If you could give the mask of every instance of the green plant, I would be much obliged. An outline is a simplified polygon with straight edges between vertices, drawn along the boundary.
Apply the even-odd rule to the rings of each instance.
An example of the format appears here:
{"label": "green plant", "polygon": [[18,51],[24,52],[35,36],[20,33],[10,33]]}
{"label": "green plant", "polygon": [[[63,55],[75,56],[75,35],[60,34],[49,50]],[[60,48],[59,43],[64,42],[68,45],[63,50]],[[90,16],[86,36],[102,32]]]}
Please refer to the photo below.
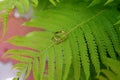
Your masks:
{"label": "green plant", "polygon": [[3,38],[5,36],[7,25],[8,20],[8,16],[12,9],[14,9],[15,6],[19,11],[21,14],[22,14],[27,11],[29,10],[30,5],[34,6],[35,8],[38,4],[38,0],[4,0],[0,2],[0,9],[1,13],[2,11],[4,12],[0,14],[0,16],[3,20],[4,29],[3,30]]}
{"label": "green plant", "polygon": [[[105,79],[114,80],[118,80],[120,76],[118,75],[118,78],[109,77],[112,73],[113,75],[116,71],[116,67],[120,68],[119,67],[118,65],[119,61],[120,51],[119,37],[120,35],[118,27],[119,27],[119,21],[118,16],[120,15],[120,11],[116,9],[119,7],[118,2],[119,4],[119,0],[107,0],[64,0],[58,1],[60,0],[53,1],[55,0],[50,0],[50,2],[47,0],[38,0],[39,3],[37,5],[34,9],[34,15],[35,17],[30,20],[31,21],[25,23],[24,25],[29,26],[34,26],[36,27],[45,29],[45,31],[37,32],[32,32],[23,37],[19,36],[15,36],[7,41],[18,46],[23,46],[35,49],[37,52],[36,51],[26,50],[10,50],[4,54],[9,57],[17,60],[21,62],[17,64],[13,67],[18,69],[19,71],[17,75],[18,78],[21,74],[25,73],[26,75],[25,80],[28,77],[31,70],[33,71],[33,75],[35,80],[90,80],[95,80],[96,78],[101,80]],[[48,65],[47,74],[44,74],[45,71],[46,59],[48,60]],[[106,75],[110,72],[109,76],[104,76],[104,75],[100,73],[102,72]],[[112,66],[110,62],[114,63]],[[120,74],[120,72],[116,73]]]}
{"label": "green plant", "polygon": [[106,61],[105,62],[107,66],[110,66],[108,67],[110,68],[101,70],[102,74],[98,77],[100,80],[107,80],[106,77],[110,80],[119,80],[120,78],[120,69],[119,65],[120,67],[120,62],[116,60],[114,60],[110,58],[106,58]]}

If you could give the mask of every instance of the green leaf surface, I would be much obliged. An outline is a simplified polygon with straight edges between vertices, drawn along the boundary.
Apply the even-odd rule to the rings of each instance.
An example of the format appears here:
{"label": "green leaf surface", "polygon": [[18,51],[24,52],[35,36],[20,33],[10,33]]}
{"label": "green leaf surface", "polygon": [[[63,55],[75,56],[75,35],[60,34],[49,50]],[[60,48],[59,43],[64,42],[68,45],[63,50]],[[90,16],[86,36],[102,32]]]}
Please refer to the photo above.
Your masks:
{"label": "green leaf surface", "polygon": [[81,72],[81,67],[80,54],[79,46],[77,40],[76,35],[73,34],[71,35],[72,39],[70,39],[72,52],[73,58],[72,59],[72,63],[74,74],[74,79],[77,80],[81,79],[81,74],[80,76]]}
{"label": "green leaf surface", "polygon": [[30,3],[29,0],[19,0],[19,4],[21,2],[24,7],[23,10],[28,11],[30,7]]}
{"label": "green leaf surface", "polygon": [[38,80],[39,78],[39,63],[38,58],[34,58],[33,65],[33,76],[35,80]]}
{"label": "green leaf surface", "polygon": [[7,51],[5,55],[14,55],[25,56],[34,57],[38,57],[40,55],[36,52],[31,50],[32,51],[28,50],[14,50],[10,49],[12,50]]}
{"label": "green leaf surface", "polygon": [[55,50],[55,54],[56,60],[55,58],[56,62],[55,60],[56,68],[55,72],[56,74],[56,79],[58,80],[62,80],[63,73],[62,75],[63,67],[63,57],[62,48],[61,44],[59,45],[54,46]]}
{"label": "green leaf surface", "polygon": [[27,79],[30,75],[32,67],[32,66],[31,62],[27,67],[26,74],[25,73],[25,78],[23,79],[27,80]]}
{"label": "green leaf surface", "polygon": [[23,3],[17,2],[15,4],[17,8],[21,14],[24,13],[24,8],[22,4]]}
{"label": "green leaf surface", "polygon": [[[71,79],[78,80],[80,79],[87,80],[93,80],[96,76],[96,72],[98,75],[100,71],[100,67],[102,69],[106,69],[110,64],[105,63],[106,57],[109,57],[115,60],[117,60],[119,55],[119,37],[114,24],[117,20],[117,17],[114,17],[119,15],[119,13],[114,6],[112,7],[99,7],[101,6],[92,7],[88,8],[88,4],[78,0],[73,1],[73,0],[63,0],[56,6],[50,5],[49,3],[43,6],[43,5],[38,6],[34,11],[35,11],[35,16],[30,21],[25,23],[25,25],[29,26],[33,26],[39,28],[44,28],[45,30],[46,31],[36,32],[32,32],[23,37],[14,37],[7,41],[13,44],[18,46],[22,46],[32,48],[37,50],[40,51],[40,55],[35,55],[30,52],[31,54],[28,56],[37,57],[33,59],[25,57],[27,58],[25,59],[31,59],[35,67],[33,71],[37,71],[34,74],[35,80],[43,80],[46,75],[48,80],[52,79],[55,80],[67,80],[71,78],[68,77],[72,74]],[[45,71],[46,59],[48,60],[48,74],[44,74]],[[29,64],[29,60],[22,59],[23,62],[23,60],[28,62]],[[94,4],[99,4],[100,3],[94,0],[96,3]],[[115,71],[114,67],[109,67],[112,69]],[[17,58],[20,59],[18,54]],[[11,58],[16,59],[15,57],[11,57]],[[29,55],[26,52],[25,55]],[[50,74],[50,71],[54,71],[52,72]],[[107,70],[105,73],[108,73]],[[41,2],[45,2],[43,1],[41,0]],[[54,1],[55,3],[58,1]],[[21,53],[23,52],[25,51],[21,51]],[[103,0],[101,3],[104,2]],[[117,14],[114,16],[112,15]]]}
{"label": "green leaf surface", "polygon": [[48,50],[48,80],[55,80],[55,52],[53,47],[52,49]]}
{"label": "green leaf surface", "polygon": [[33,2],[34,6],[37,7],[39,2],[38,0],[31,0],[29,1]]}
{"label": "green leaf surface", "polygon": [[29,63],[32,62],[32,59],[27,57],[24,57],[16,55],[7,56],[10,58],[17,60],[17,61]]}

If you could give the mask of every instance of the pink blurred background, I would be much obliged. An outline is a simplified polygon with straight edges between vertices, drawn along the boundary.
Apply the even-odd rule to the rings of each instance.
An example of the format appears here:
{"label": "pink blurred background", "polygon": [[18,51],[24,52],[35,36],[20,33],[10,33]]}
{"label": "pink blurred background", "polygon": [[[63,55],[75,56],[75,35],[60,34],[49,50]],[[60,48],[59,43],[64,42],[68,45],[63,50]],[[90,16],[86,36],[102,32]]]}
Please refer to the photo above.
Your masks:
{"label": "pink blurred background", "polygon": [[[6,35],[0,42],[0,61],[1,61],[5,63],[6,63],[10,61],[12,61],[14,65],[16,62],[17,61],[10,59],[1,57],[4,53],[5,52],[10,49],[26,49],[23,47],[18,47],[8,43],[5,41],[12,37],[18,35],[19,36],[23,36],[29,32],[39,30],[39,31],[41,30],[36,28],[30,27],[26,27],[22,25],[24,22],[29,21],[22,18],[16,18],[13,16],[13,12],[11,12],[9,16],[9,19],[7,27],[7,31]],[[1,27],[3,27],[2,24],[2,20],[0,20],[0,39],[2,36],[2,32],[3,28]],[[29,80],[34,80],[32,74],[32,72],[30,76],[28,79]]]}

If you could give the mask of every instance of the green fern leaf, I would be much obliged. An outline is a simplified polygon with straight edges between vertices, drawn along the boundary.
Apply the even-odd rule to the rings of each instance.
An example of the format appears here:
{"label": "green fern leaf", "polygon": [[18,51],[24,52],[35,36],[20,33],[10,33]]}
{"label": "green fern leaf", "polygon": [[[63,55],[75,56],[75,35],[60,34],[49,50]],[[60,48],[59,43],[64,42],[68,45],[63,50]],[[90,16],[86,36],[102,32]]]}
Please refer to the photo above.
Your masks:
{"label": "green fern leaf", "polygon": [[28,11],[30,7],[30,3],[29,0],[19,0],[19,4],[21,1],[22,5],[23,6],[25,7],[21,10],[23,10]]}
{"label": "green fern leaf", "polygon": [[[102,23],[106,24],[102,26],[103,28],[107,33],[109,37],[110,37],[115,49],[118,53],[119,55],[120,52],[119,47],[120,49],[119,39],[118,38],[118,34],[116,32],[115,27],[114,29],[113,24],[108,21],[107,18],[103,17],[104,16],[100,16],[104,18],[99,18],[101,19],[101,23]],[[104,21],[103,22],[103,20],[104,20]]]}
{"label": "green fern leaf", "polygon": [[109,80],[118,80],[115,76],[115,74],[107,70],[102,70],[102,72],[106,75]]}
{"label": "green fern leaf", "polygon": [[35,80],[38,80],[39,78],[39,63],[38,58],[34,58],[33,65],[33,75]]}
{"label": "green fern leaf", "polygon": [[57,5],[56,2],[60,2],[60,0],[49,0],[55,7]]}
{"label": "green fern leaf", "polygon": [[105,62],[108,67],[109,65],[109,69],[104,69],[100,71],[102,72],[101,76],[100,76],[97,78],[101,80],[100,77],[103,77],[110,80],[119,80],[120,76],[120,67],[119,69],[120,64],[119,60],[115,60],[111,58],[105,58]]}
{"label": "green fern leaf", "polygon": [[25,75],[24,79],[26,80],[28,77],[31,71],[31,66],[32,68],[31,63],[28,65],[24,63],[18,63],[16,64],[12,67],[18,70],[18,71],[16,75],[17,77],[13,79],[19,79],[20,76]]}
{"label": "green fern leaf", "polygon": [[[72,54],[73,56],[72,61],[73,65],[72,63],[74,74],[74,80],[78,80],[81,79],[81,75],[80,77],[81,71],[81,65],[80,56],[79,47],[76,36],[73,34],[71,35],[72,39],[70,39],[71,44],[72,48]],[[65,78],[65,80],[66,80],[66,79]]]}
{"label": "green fern leaf", "polygon": [[28,63],[32,62],[32,59],[25,57],[16,55],[12,55],[7,57],[17,60],[21,62],[25,62]]}
{"label": "green fern leaf", "polygon": [[[108,52],[109,56],[115,59],[116,59],[116,57],[114,49],[112,43],[107,34],[104,30],[103,27],[100,26],[103,26],[99,20],[97,18],[96,21],[99,25],[98,24],[99,27],[98,28],[103,38],[104,38],[105,46]],[[101,18],[100,16],[99,18]]]}
{"label": "green fern leaf", "polygon": [[28,64],[27,69],[25,74],[25,78],[23,79],[27,80],[27,79],[29,76],[32,68],[32,64],[30,64],[32,63]]}
{"label": "green fern leaf", "polygon": [[52,49],[48,51],[48,80],[55,80],[55,52],[53,47]]}
{"label": "green fern leaf", "polygon": [[6,34],[7,27],[8,19],[9,11],[8,9],[7,14],[6,12],[3,16],[3,22],[4,20],[3,25],[3,30],[2,39]]}
{"label": "green fern leaf", "polygon": [[79,31],[75,31],[78,33],[75,33],[80,35],[78,36],[77,34],[77,38],[79,41],[78,40],[80,51],[80,56],[82,64],[82,68],[83,67],[86,78],[86,80],[88,80],[90,76],[90,63],[87,51],[87,46],[86,45],[88,44],[85,43],[84,34],[83,36],[83,32],[80,28]]}
{"label": "green fern leaf", "polygon": [[39,72],[40,80],[44,79],[43,78],[45,67],[46,60],[47,54],[45,52],[44,54],[40,54],[40,67]]}
{"label": "green fern leaf", "polygon": [[120,24],[120,20],[118,20],[115,24],[115,25]]}
{"label": "green fern leaf", "polygon": [[118,67],[120,64],[120,62],[119,61],[108,58],[107,59],[106,57],[104,62],[107,63],[105,64],[109,66],[114,73],[119,74],[120,74],[120,68]]}
{"label": "green fern leaf", "polygon": [[55,6],[56,6],[56,2],[53,0],[48,0]]}
{"label": "green fern leaf", "polygon": [[15,4],[20,13],[23,14],[24,12],[24,8],[22,4],[23,3],[17,2]]}
{"label": "green fern leaf", "polygon": [[91,21],[90,23],[89,21],[89,26],[93,26],[95,27],[90,27],[91,31],[92,31],[95,38],[96,42],[98,46],[98,50],[100,54],[101,61],[104,63],[104,58],[107,57],[106,49],[105,44],[105,42],[103,38],[102,39],[103,36],[98,34],[100,34],[100,31],[96,31],[98,30],[96,23],[95,25],[95,22]]}
{"label": "green fern leaf", "polygon": [[6,55],[14,55],[25,56],[34,57],[32,58],[37,57],[40,55],[37,53],[38,52],[28,50],[10,50],[6,52],[7,53],[3,55],[5,56]]}
{"label": "green fern leaf", "polygon": [[[16,36],[15,37],[8,40],[8,42],[11,42],[12,44],[16,44],[17,46],[20,46],[21,45],[22,46],[30,47],[34,49],[36,49],[39,50],[40,48],[45,49],[47,46],[51,44],[52,41],[50,42],[51,39],[50,38],[52,34],[51,33],[47,32],[44,34],[44,36],[42,35],[42,32],[32,32],[32,33],[30,33],[30,34],[26,35],[26,37],[22,37],[22,36]],[[41,45],[38,44],[37,46],[36,43],[39,43],[39,41],[42,41]],[[44,43],[47,43],[48,45],[44,45]],[[37,37],[37,36],[41,36],[41,37]],[[34,35],[36,35],[35,37]],[[37,42],[36,41],[37,40]],[[42,36],[43,36],[43,37]],[[34,37],[34,38],[33,37]],[[42,37],[42,38],[41,37]],[[43,44],[42,44],[43,43]]]}
{"label": "green fern leaf", "polygon": [[107,80],[104,76],[100,76],[96,78],[100,79],[98,80]]}
{"label": "green fern leaf", "polygon": [[2,40],[6,34],[7,26],[9,14],[13,8],[13,6],[7,6],[10,8],[6,9],[5,8],[5,13],[4,13],[1,15],[0,16],[3,20],[3,29]]}
{"label": "green fern leaf", "polygon": [[55,58],[56,62],[55,60],[56,68],[56,73],[55,71],[56,75],[56,79],[58,80],[62,80],[63,73],[62,75],[62,73],[63,69],[62,71],[63,67],[63,59],[62,46],[61,45],[57,45],[53,48],[55,48],[55,54],[56,60]]}
{"label": "green fern leaf", "polygon": [[62,47],[63,45],[63,50],[64,60],[63,58],[64,62],[65,65],[64,68],[63,80],[66,80],[68,77],[71,65],[72,61],[72,53],[71,48],[69,43],[71,42],[68,40],[66,40],[65,43],[63,43]]}
{"label": "green fern leaf", "polygon": [[[112,22],[107,19],[108,18],[107,14],[116,14],[118,17],[118,12],[114,7],[110,9],[104,7],[104,11],[103,8],[102,8],[97,7],[93,8],[87,8],[87,4],[82,2],[78,3],[75,2],[71,0],[72,1],[63,1],[58,5],[56,7],[54,6],[47,5],[45,10],[43,10],[39,5],[35,12],[36,17],[31,20],[31,21],[26,23],[25,25],[38,27],[39,28],[43,28],[46,30],[42,32],[33,32],[23,37],[15,37],[7,41],[18,46],[24,46],[32,48],[37,50],[40,51],[40,54],[35,56],[38,58],[39,62],[40,63],[35,65],[36,68],[39,68],[39,72],[40,80],[42,80],[44,75],[46,60],[48,58],[48,65],[50,65],[49,70],[48,72],[50,73],[51,70],[53,70],[52,74],[49,74],[48,74],[48,79],[53,78],[51,79],[58,80],[65,80],[69,79],[69,75],[73,75],[72,79],[78,80],[80,79],[87,80],[91,79],[96,76],[95,75],[95,74],[91,72],[91,63],[95,67],[95,71],[99,74],[99,70],[101,66],[102,69],[103,67],[101,64],[108,67],[108,65],[104,61],[106,57],[109,57],[113,59],[117,59],[116,53],[118,53],[116,49],[116,52],[114,49],[118,44],[119,42],[118,37],[113,27]],[[109,19],[112,20],[117,21],[116,17],[114,17],[110,16]],[[107,23],[100,21],[102,20],[105,18],[105,19]],[[114,32],[109,32],[109,30],[111,30]],[[106,28],[105,28],[101,26],[106,26]],[[100,60],[98,56],[98,55],[100,55]],[[118,41],[118,42],[115,43],[114,41]],[[36,80],[38,79],[39,80],[39,78],[35,78]],[[73,74],[72,71],[69,70],[73,70]],[[94,76],[90,75],[94,74]],[[115,37],[112,36],[115,35]],[[55,58],[55,63],[54,61]]]}
{"label": "green fern leaf", "polygon": [[39,2],[38,0],[30,0],[33,4],[36,8],[37,7]]}
{"label": "green fern leaf", "polygon": [[100,0],[93,0],[92,3],[89,4],[89,7],[93,6],[100,3],[102,1]]}
{"label": "green fern leaf", "polygon": [[91,59],[92,62],[94,66],[97,73],[98,75],[100,72],[100,63],[97,51],[97,46],[95,40],[95,38],[94,38],[90,29],[88,25],[84,25],[82,28],[84,32],[85,36],[88,46]]}
{"label": "green fern leaf", "polygon": [[115,0],[107,0],[107,2],[103,5],[106,5],[114,1]]}
{"label": "green fern leaf", "polygon": [[19,63],[15,64],[12,68],[17,68],[22,67],[26,67],[26,64],[24,63]]}

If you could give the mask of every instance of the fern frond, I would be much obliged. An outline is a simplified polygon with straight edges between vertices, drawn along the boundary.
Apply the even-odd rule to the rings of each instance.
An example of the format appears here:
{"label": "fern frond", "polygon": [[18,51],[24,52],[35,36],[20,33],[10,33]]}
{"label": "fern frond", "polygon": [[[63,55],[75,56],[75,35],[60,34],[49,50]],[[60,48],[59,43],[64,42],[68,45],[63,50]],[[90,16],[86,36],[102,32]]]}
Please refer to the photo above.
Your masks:
{"label": "fern frond", "polygon": [[19,64],[15,64],[12,68],[17,69],[21,68],[26,67],[26,64],[24,63],[17,63]]}
{"label": "fern frond", "polygon": [[[44,49],[48,46],[43,44],[45,43],[50,44],[50,38],[52,34],[51,34],[48,32],[45,33],[44,37],[41,36],[43,36],[42,33],[43,32],[33,32],[27,35],[26,36],[26,37],[19,36],[15,36],[15,37],[8,40],[8,42],[10,42],[17,45],[17,46],[21,45],[22,46],[31,47],[31,48],[39,50],[40,48]],[[40,45],[38,44],[37,46],[36,43],[40,43],[38,42],[41,41],[44,43]],[[42,38],[35,36],[33,35],[37,35],[43,37]],[[33,37],[35,38],[30,38]],[[37,42],[35,41],[38,40]]]}
{"label": "fern frond", "polygon": [[26,70],[24,79],[26,80],[29,76],[32,69],[32,64],[30,62],[27,67],[27,70]]}
{"label": "fern frond", "polygon": [[27,50],[16,50],[12,49],[14,50],[10,49],[12,50],[7,51],[5,55],[4,53],[4,57],[6,55],[14,55],[25,56],[34,57],[32,58],[37,57],[40,55],[37,53],[38,52]]}
{"label": "fern frond", "polygon": [[[30,8],[30,4],[31,4],[29,0],[10,0],[12,1],[8,0],[4,0],[0,2],[0,11],[4,11],[4,13],[2,14],[0,14],[0,18],[4,19],[3,20],[3,31],[2,38],[5,36],[7,27],[8,19],[9,13],[16,7],[19,11],[21,14],[22,14],[29,10]],[[37,0],[35,1],[36,0],[32,0],[34,1],[35,4],[36,2],[36,7],[37,5]]]}
{"label": "fern frond", "polygon": [[17,60],[17,61],[29,63],[33,61],[31,60],[33,59],[26,57],[15,55],[11,55],[7,57],[11,58]]}
{"label": "fern frond", "polygon": [[[105,33],[106,31],[111,40],[113,44],[115,49],[118,53],[119,55],[120,51],[119,49],[120,47],[120,43],[118,37],[118,35],[114,27],[113,28],[113,24],[110,22],[108,21],[110,20],[105,20],[108,18],[103,17],[104,16],[100,16],[102,17],[104,18],[99,18],[101,19],[101,23],[102,23],[106,24],[102,26],[105,31]],[[104,21],[103,22],[103,20],[104,20]]]}
{"label": "fern frond", "polygon": [[62,80],[63,73],[62,75],[63,67],[63,57],[62,46],[60,45],[56,45],[55,48],[55,56],[56,60],[55,58],[56,62],[55,60],[56,68],[56,72],[55,70],[56,78],[58,80]]}
{"label": "fern frond", "polygon": [[32,68],[33,72],[33,76],[35,80],[41,79],[40,78],[39,73],[40,75],[39,66],[39,62],[38,58],[34,58],[33,63],[33,70]]}
{"label": "fern frond", "polygon": [[89,5],[89,7],[93,6],[100,3],[102,1],[100,0],[93,0]]}
{"label": "fern frond", "polygon": [[104,75],[105,74],[106,77],[110,80],[118,80],[115,76],[115,74],[108,70],[103,70],[101,71]]}
{"label": "fern frond", "polygon": [[20,76],[25,75],[24,78],[26,80],[28,77],[31,71],[32,65],[31,63],[27,64],[23,63],[18,63],[16,64],[12,67],[18,70],[18,71],[16,75],[18,77],[13,78],[16,79],[14,80],[19,79]]}
{"label": "fern frond", "polygon": [[[3,20],[3,31],[2,38],[6,35],[6,31],[7,27],[8,19],[9,14],[14,7],[15,6],[10,4],[14,4],[14,1],[5,0],[1,2],[0,3],[0,9],[1,13],[2,11],[4,12],[0,14],[0,18],[4,19]],[[6,3],[7,3],[7,4],[6,5]]]}
{"label": "fern frond", "polygon": [[81,72],[81,67],[80,54],[78,42],[76,37],[77,36],[73,34],[71,35],[72,39],[70,39],[71,41],[70,40],[72,49],[72,54],[73,58],[72,59],[72,63],[74,74],[74,80],[78,80],[81,79],[81,74],[80,76]]}
{"label": "fern frond", "polygon": [[[38,50],[41,53],[38,55],[34,55],[37,57],[33,59],[29,58],[25,58],[33,60],[29,62],[34,62],[34,67],[39,70],[39,78],[36,77],[35,79],[42,80],[44,75],[46,60],[48,57],[48,66],[49,64],[48,71],[48,76],[47,74],[48,79],[59,80],[68,80],[70,75],[72,75],[72,79],[78,80],[80,79],[87,80],[92,79],[96,76],[94,72],[92,74],[92,70],[98,73],[99,75],[100,68],[104,68],[110,66],[103,60],[106,60],[106,56],[116,60],[119,57],[115,55],[118,54],[118,51],[113,49],[118,45],[119,42],[118,37],[116,31],[115,33],[114,25],[111,24],[114,23],[109,20],[112,20],[117,21],[116,17],[114,16],[110,16],[108,20],[108,18],[107,14],[116,14],[118,17],[118,12],[115,7],[111,8],[111,9],[103,7],[105,9],[97,7],[93,8],[87,8],[87,4],[82,2],[77,3],[71,0],[69,1],[70,2],[62,0],[60,4],[55,7],[55,6],[46,5],[48,6],[43,10],[44,7],[38,6],[35,12],[36,17],[31,20],[31,21],[26,23],[25,25],[38,27],[39,28],[43,28],[46,30],[42,32],[32,32],[23,37],[14,37],[7,41],[15,45],[20,46],[24,46]],[[105,22],[101,21],[105,18]],[[95,69],[91,69],[94,65]],[[52,70],[54,71],[50,74],[51,69]],[[22,57],[26,57],[24,56],[29,54],[26,54]],[[114,41],[118,41],[118,42],[114,42]],[[19,54],[17,56],[21,57],[19,55]],[[99,60],[99,56],[100,54],[100,58]],[[37,60],[39,61],[35,61],[35,59]],[[111,30],[112,32],[108,31]],[[14,53],[13,56],[15,56]],[[108,30],[106,29],[109,28]]]}
{"label": "fern frond", "polygon": [[[40,54],[40,67],[39,72],[40,80],[44,79],[43,78],[45,67],[46,60],[47,54],[47,52],[43,54]],[[37,65],[38,65],[38,64],[37,63]],[[37,80],[38,80],[38,79],[37,78]]]}
{"label": "fern frond", "polygon": [[97,51],[97,47],[94,36],[93,36],[91,31],[88,25],[84,25],[82,28],[82,29],[84,32],[87,43],[90,55],[91,59],[92,62],[95,68],[97,74],[101,73],[100,72],[100,63]]}
{"label": "fern frond", "polygon": [[86,75],[86,80],[88,80],[90,76],[90,63],[87,50],[87,44],[86,44],[83,32],[80,28],[77,32],[76,30],[77,33],[75,33],[80,35],[77,35],[78,43],[79,43],[80,55],[81,60],[83,69],[84,69],[85,77]]}
{"label": "fern frond", "polygon": [[106,5],[114,1],[115,0],[107,0],[104,5]]}
{"label": "fern frond", "polygon": [[120,66],[119,68],[120,62],[119,61],[111,59],[112,58],[105,58],[105,61],[103,61],[107,64],[105,65],[108,65],[113,72],[117,74],[120,74]]}
{"label": "fern frond", "polygon": [[15,4],[20,13],[23,14],[24,12],[24,8],[22,4],[23,3],[17,2]]}
{"label": "fern frond", "polygon": [[103,76],[98,76],[100,77],[96,77],[100,80],[106,80],[108,79]]}
{"label": "fern frond", "polygon": [[115,25],[120,24],[120,20],[118,20],[115,24]]}
{"label": "fern frond", "polygon": [[[98,25],[99,27],[98,28],[104,40],[106,49],[108,52],[109,56],[115,59],[116,59],[116,57],[114,49],[112,43],[107,34],[104,30],[102,26],[104,25],[102,24],[101,23],[97,18],[95,21],[96,22],[100,25]],[[100,16],[99,18],[101,18]]]}
{"label": "fern frond", "polygon": [[[119,60],[115,60],[111,58],[105,58],[105,63],[111,68],[109,69],[105,69],[101,70],[101,71],[103,75],[100,76],[110,80],[119,80],[120,76],[120,67],[119,69],[120,64]],[[101,80],[99,75],[98,79]]]}
{"label": "fern frond", "polygon": [[54,48],[53,48],[49,50],[48,53],[48,80],[55,80],[55,53]]}
{"label": "fern frond", "polygon": [[[24,9],[21,10],[24,10],[25,8],[25,11],[28,11],[30,7],[30,3],[29,0],[19,0],[19,3],[23,4],[21,5],[24,6]],[[20,10],[19,9],[19,11],[20,11]]]}
{"label": "fern frond", "polygon": [[3,31],[2,38],[6,35],[7,25],[8,21],[8,17],[11,10],[11,8],[9,9],[7,9],[5,15],[4,13],[2,17],[3,21]]}
{"label": "fern frond", "polygon": [[101,3],[104,3],[104,7],[105,6],[109,4],[114,2],[116,0],[90,0],[93,1],[89,4],[89,8],[90,7],[97,5]]}
{"label": "fern frond", "polygon": [[39,2],[38,0],[30,0],[33,4],[33,6],[37,7]]}
{"label": "fern frond", "polygon": [[59,0],[49,0],[55,7],[56,5],[56,3],[61,1]]}
{"label": "fern frond", "polygon": [[90,27],[91,30],[95,38],[96,42],[98,46],[98,51],[100,54],[100,58],[103,63],[104,63],[104,58],[107,57],[106,49],[105,44],[105,43],[104,39],[102,35],[98,35],[100,34],[100,31],[98,31],[99,29],[97,27],[96,23],[93,21],[92,21],[88,23],[89,26],[93,26],[95,27]]}
{"label": "fern frond", "polygon": [[[72,45],[68,44],[71,42],[68,40],[67,39],[65,43],[63,43],[63,56],[64,54],[63,61],[64,59],[63,63],[65,64],[64,69],[63,80],[67,80],[69,73],[72,61],[72,51],[70,46]],[[78,65],[79,65],[79,64],[78,63]],[[78,73],[78,75],[79,75],[79,74]]]}

